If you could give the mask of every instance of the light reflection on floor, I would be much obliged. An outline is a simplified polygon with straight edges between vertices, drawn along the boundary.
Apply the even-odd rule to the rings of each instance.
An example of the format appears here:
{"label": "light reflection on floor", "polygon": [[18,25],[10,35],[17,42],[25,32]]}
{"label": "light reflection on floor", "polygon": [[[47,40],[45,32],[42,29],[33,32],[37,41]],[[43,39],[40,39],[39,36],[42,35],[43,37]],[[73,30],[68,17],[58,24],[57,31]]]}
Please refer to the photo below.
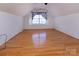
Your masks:
{"label": "light reflection on floor", "polygon": [[35,48],[43,47],[45,45],[46,39],[46,32],[42,32],[40,33],[33,33],[32,36],[33,43]]}

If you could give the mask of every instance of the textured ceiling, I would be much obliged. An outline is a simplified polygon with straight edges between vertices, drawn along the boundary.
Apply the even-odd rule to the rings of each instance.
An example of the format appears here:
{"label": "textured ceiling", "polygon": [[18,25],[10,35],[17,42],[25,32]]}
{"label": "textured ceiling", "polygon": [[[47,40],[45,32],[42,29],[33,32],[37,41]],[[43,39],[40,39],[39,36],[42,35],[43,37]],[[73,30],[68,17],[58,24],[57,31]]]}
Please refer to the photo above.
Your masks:
{"label": "textured ceiling", "polygon": [[3,11],[14,14],[20,16],[24,16],[29,13],[34,9],[36,8],[37,9],[42,8],[48,10],[48,13],[53,16],[61,16],[70,14],[77,13],[79,12],[79,3],[69,3],[71,4],[65,3],[48,3],[48,5],[47,6],[42,3],[21,3],[23,4],[19,3],[0,3],[0,10]]}

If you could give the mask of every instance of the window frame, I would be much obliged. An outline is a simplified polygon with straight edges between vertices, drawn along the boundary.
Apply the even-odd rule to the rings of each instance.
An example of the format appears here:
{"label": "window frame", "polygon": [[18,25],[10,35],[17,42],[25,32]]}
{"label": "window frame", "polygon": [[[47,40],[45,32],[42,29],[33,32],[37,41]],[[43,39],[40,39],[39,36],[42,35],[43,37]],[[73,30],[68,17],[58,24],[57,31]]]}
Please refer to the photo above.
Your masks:
{"label": "window frame", "polygon": [[[43,25],[47,24],[47,12],[32,12],[32,21],[33,26],[34,25],[38,25],[38,24]],[[33,15],[33,13],[39,13],[41,14],[36,14],[38,15],[42,15],[42,13],[45,13],[45,17],[46,23],[44,24],[40,22],[40,19],[44,19],[42,18],[36,18],[34,19],[39,19],[39,23],[37,24],[34,24],[33,21],[34,18],[33,18],[35,15]]]}

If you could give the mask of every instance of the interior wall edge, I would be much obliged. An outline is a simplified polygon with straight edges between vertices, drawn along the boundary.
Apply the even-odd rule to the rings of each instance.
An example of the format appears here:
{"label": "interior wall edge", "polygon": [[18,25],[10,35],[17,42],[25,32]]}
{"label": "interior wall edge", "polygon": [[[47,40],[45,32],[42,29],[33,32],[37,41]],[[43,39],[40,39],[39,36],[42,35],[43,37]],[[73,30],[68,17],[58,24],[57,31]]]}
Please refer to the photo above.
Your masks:
{"label": "interior wall edge", "polygon": [[[18,34],[18,33],[23,31],[23,18],[15,15],[4,12],[0,11],[0,35],[5,34],[7,35],[7,40],[6,41],[10,40],[11,38]],[[1,35],[0,44],[1,46],[4,42],[5,44],[5,37],[4,39]]]}
{"label": "interior wall edge", "polygon": [[55,29],[60,31],[75,38],[79,39],[79,25],[78,27],[79,23],[79,13],[75,13],[75,14],[68,15],[66,16],[62,16],[54,19],[55,21]]}

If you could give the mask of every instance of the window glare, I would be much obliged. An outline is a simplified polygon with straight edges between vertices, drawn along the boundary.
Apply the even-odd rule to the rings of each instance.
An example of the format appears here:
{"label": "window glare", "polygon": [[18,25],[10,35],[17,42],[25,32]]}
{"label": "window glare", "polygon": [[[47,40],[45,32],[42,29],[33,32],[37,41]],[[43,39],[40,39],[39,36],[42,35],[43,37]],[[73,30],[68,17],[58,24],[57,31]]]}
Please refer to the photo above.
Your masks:
{"label": "window glare", "polygon": [[35,18],[39,18],[39,15],[36,15],[32,18],[34,19]]}
{"label": "window glare", "polygon": [[35,24],[39,24],[39,20],[37,19],[33,19],[32,23]]}
{"label": "window glare", "polygon": [[45,18],[41,15],[39,15],[40,18]]}
{"label": "window glare", "polygon": [[46,19],[41,15],[36,15],[33,17],[32,24],[46,24]]}
{"label": "window glare", "polygon": [[46,24],[46,19],[40,19],[40,24]]}

